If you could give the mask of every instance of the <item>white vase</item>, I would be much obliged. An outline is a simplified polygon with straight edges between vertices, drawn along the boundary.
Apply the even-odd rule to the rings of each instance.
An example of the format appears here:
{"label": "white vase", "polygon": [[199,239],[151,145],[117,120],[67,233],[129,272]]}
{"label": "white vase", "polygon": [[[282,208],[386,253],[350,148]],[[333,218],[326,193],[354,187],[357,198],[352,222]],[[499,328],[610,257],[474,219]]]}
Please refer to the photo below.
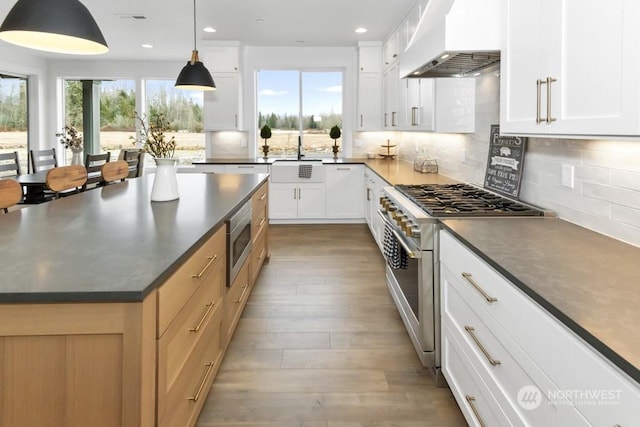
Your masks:
{"label": "white vase", "polygon": [[71,165],[83,165],[84,163],[82,157],[82,150],[76,151],[77,150],[72,150],[72,154]]}
{"label": "white vase", "polygon": [[176,173],[176,159],[168,158],[155,158],[156,167],[156,171],[151,193],[151,201],[159,202],[175,200],[179,198]]}

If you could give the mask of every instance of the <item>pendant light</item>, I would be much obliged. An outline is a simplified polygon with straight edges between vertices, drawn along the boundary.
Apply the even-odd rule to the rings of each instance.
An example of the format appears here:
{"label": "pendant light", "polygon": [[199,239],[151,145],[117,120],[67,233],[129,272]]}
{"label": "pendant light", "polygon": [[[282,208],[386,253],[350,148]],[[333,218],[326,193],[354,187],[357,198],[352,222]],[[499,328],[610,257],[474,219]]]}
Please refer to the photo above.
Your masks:
{"label": "pendant light", "polygon": [[105,54],[109,49],[105,40],[97,24],[86,7],[79,0],[18,0],[6,17],[0,28],[0,39],[19,46],[50,52],[83,55]]}
{"label": "pendant light", "polygon": [[194,26],[194,49],[190,60],[182,69],[176,81],[175,88],[195,90],[215,90],[216,88],[214,81],[210,73],[204,65],[199,59],[196,43],[196,0],[194,0],[194,14],[193,18]]}

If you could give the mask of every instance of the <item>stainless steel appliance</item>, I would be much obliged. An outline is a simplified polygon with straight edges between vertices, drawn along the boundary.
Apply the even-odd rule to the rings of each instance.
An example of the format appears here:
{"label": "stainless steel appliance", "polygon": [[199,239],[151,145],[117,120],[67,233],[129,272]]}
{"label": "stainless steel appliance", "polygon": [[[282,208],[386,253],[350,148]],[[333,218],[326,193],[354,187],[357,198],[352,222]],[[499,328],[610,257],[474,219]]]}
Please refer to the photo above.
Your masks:
{"label": "stainless steel appliance", "polygon": [[228,256],[227,279],[227,286],[231,286],[240,269],[249,255],[251,250],[251,222],[252,214],[251,203],[247,201],[227,222],[227,252]]}
{"label": "stainless steel appliance", "polygon": [[391,268],[392,261],[388,263],[386,270],[388,288],[401,316],[420,359],[423,365],[433,371],[437,384],[445,384],[440,372],[440,331],[439,246],[438,236],[439,218],[503,216],[542,216],[546,213],[538,208],[515,201],[469,184],[438,184],[436,185],[402,185],[384,188],[378,213],[382,217],[388,235],[395,239],[406,254],[406,268]]}

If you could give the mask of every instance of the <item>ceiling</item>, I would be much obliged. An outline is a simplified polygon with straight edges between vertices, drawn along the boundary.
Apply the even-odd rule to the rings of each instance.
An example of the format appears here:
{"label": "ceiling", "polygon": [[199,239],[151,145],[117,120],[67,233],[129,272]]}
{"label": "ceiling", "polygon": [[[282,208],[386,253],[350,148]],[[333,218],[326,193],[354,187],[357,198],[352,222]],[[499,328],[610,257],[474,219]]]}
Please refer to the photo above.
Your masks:
{"label": "ceiling", "polygon": [[[197,10],[197,42],[200,49],[209,42],[240,41],[243,45],[262,46],[355,46],[358,41],[383,41],[409,12],[416,0],[324,0],[320,1],[298,0],[198,0],[196,4]],[[87,57],[87,59],[181,60],[188,59],[193,46],[193,0],[81,0],[94,16],[110,48],[110,52],[104,55]],[[4,18],[16,0],[8,0],[0,3],[0,19]],[[216,29],[216,33],[206,33],[202,30],[206,25]],[[355,34],[356,27],[364,27],[369,30],[363,34]],[[153,50],[141,47],[145,43],[153,45]],[[133,15],[146,17],[146,19],[133,19]],[[48,57],[62,57],[58,54],[47,54]]]}

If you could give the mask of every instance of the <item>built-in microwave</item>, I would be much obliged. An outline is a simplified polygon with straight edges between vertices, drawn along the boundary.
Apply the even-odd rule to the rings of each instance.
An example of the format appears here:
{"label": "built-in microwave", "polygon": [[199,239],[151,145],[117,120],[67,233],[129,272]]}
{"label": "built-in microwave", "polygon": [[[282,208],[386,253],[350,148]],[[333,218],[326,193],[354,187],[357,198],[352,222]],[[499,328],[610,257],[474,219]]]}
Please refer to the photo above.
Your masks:
{"label": "built-in microwave", "polygon": [[249,201],[242,206],[227,222],[227,256],[228,260],[227,275],[227,286],[231,286],[236,276],[251,252],[251,244],[252,240],[251,233],[251,223],[252,215],[251,202]]}

